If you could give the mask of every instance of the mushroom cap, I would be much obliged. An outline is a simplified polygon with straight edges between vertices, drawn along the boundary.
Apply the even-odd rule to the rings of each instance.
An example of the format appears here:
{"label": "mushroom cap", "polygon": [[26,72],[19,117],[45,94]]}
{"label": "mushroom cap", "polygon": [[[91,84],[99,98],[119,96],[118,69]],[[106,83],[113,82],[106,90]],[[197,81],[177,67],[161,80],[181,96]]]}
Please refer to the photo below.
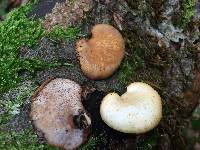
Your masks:
{"label": "mushroom cap", "polygon": [[86,76],[91,79],[103,79],[108,77],[112,75],[114,71],[118,68],[124,56],[125,50],[125,46],[123,38],[119,31],[112,26],[111,25],[103,24],[98,24],[93,27],[91,33],[92,31],[92,38],[88,40],[84,39],[80,40],[76,43],[76,49],[79,60],[80,61],[81,69]]}
{"label": "mushroom cap", "polygon": [[127,91],[121,97],[116,93],[110,93],[104,97],[100,107],[100,113],[103,120],[106,124],[112,128],[121,132],[128,133],[133,133],[137,134],[146,132],[152,129],[157,126],[160,121],[162,117],[162,104],[161,99],[158,93],[152,87],[147,84],[140,82],[136,82],[131,84],[127,87]]}
{"label": "mushroom cap", "polygon": [[81,88],[78,84],[73,81],[66,79],[62,79],[58,78],[56,79],[50,80],[44,83],[33,96],[32,101],[30,116],[36,128],[43,133],[49,144],[68,150],[71,150],[76,148],[84,142],[85,142],[89,133],[88,127],[91,123],[90,119],[87,115],[82,105],[81,100]]}

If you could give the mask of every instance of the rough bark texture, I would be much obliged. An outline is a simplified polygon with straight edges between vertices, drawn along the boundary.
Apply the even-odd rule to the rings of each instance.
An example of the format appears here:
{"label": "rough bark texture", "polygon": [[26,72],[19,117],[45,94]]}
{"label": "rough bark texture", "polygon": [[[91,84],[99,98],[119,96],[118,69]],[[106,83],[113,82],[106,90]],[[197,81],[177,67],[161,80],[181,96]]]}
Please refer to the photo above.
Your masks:
{"label": "rough bark texture", "polygon": [[[74,0],[72,6],[62,0],[58,1],[46,1],[40,0],[29,15],[30,16],[36,15],[37,18],[46,18],[45,24],[47,31],[55,25],[64,25],[66,29],[71,25],[80,25],[81,29],[81,34],[89,37],[92,26],[99,23],[106,23],[112,25],[119,30],[125,39],[126,49],[125,58],[123,63],[126,63],[126,59],[135,60],[140,60],[138,57],[143,59],[144,63],[143,66],[132,71],[128,83],[136,81],[142,81],[148,83],[158,91],[162,98],[164,111],[162,120],[159,126],[152,131],[142,135],[129,135],[120,133],[113,130],[106,126],[101,119],[99,112],[99,107],[102,99],[108,92],[113,91],[124,92],[126,85],[120,82],[119,76],[121,69],[117,70],[110,78],[103,80],[93,81],[84,76],[80,69],[79,62],[76,57],[75,48],[76,39],[56,41],[46,37],[40,40],[38,44],[33,48],[21,47],[19,55],[20,59],[36,58],[50,62],[57,60],[63,64],[59,67],[37,71],[32,77],[25,71],[20,73],[23,78],[22,86],[7,93],[3,94],[3,100],[8,100],[19,95],[22,88],[27,85],[40,85],[47,79],[52,76],[62,78],[67,78],[75,81],[86,88],[83,95],[84,99],[84,106],[91,115],[92,123],[92,133],[96,138],[103,134],[104,139],[97,143],[93,149],[112,150],[141,150],[150,148],[154,149],[167,150],[175,149],[179,150],[190,149],[194,149],[198,150],[199,146],[198,141],[192,141],[192,139],[199,136],[199,129],[194,125],[194,121],[199,120],[200,80],[200,40],[199,36],[200,32],[200,2],[197,0],[194,6],[194,14],[186,27],[182,27],[179,20],[183,15],[183,1],[179,0],[111,0],[94,0],[91,4],[86,0],[80,0]],[[30,97],[26,97],[26,102],[22,107],[20,112],[6,124],[8,130],[15,129],[18,133],[28,126],[30,105]],[[56,17],[60,12],[55,10],[63,10],[64,6],[68,8],[66,18],[57,22],[48,23],[54,19],[50,17]],[[85,12],[82,3],[86,2],[88,8]],[[3,114],[5,108],[0,108],[0,114]],[[137,56],[137,49],[139,49],[141,55]],[[60,2],[60,4],[55,4],[55,2]],[[70,62],[70,66],[65,64]],[[134,53],[134,59],[131,58]],[[42,142],[43,138],[38,140]]]}

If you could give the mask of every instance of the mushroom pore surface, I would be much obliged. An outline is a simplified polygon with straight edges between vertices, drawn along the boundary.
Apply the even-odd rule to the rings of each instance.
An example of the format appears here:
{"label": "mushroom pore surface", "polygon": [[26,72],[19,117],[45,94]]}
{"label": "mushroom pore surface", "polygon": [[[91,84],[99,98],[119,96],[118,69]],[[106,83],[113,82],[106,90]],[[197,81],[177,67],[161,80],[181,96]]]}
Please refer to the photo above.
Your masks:
{"label": "mushroom pore surface", "polygon": [[32,99],[31,111],[30,116],[36,128],[43,133],[46,139],[50,144],[67,150],[71,150],[76,148],[84,142],[87,138],[89,131],[89,126],[91,122],[84,109],[81,102],[81,88],[78,84],[73,81],[66,79],[62,79],[58,78],[44,83],[38,90],[35,94]]}
{"label": "mushroom pore surface", "polygon": [[131,84],[127,87],[127,91],[121,97],[116,93],[111,93],[105,96],[101,104],[100,109],[100,113],[103,120],[106,124],[112,128],[121,132],[128,133],[133,133],[137,134],[146,132],[152,129],[157,126],[160,121],[162,117],[162,104],[161,99],[158,93],[152,87],[147,84],[139,82],[136,82]]}
{"label": "mushroom pore surface", "polygon": [[98,24],[93,27],[91,32],[92,34],[92,38],[88,40],[84,39],[80,40],[76,43],[76,49],[79,60],[80,61],[81,69],[86,76],[91,79],[103,79],[108,77],[112,75],[114,71],[118,68],[124,56],[125,50],[125,46],[123,38],[119,31],[112,26],[111,25],[103,24]]}

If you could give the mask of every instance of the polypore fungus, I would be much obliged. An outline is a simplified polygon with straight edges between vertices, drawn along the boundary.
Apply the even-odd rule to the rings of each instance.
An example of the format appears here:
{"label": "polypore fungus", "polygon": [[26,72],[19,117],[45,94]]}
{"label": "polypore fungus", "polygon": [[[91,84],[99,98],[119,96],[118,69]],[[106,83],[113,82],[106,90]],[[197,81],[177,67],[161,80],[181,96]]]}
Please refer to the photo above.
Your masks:
{"label": "polypore fungus", "polygon": [[87,115],[82,105],[81,100],[81,87],[76,83],[70,80],[66,79],[57,78],[57,79],[50,80],[44,83],[33,96],[30,116],[36,128],[43,133],[45,137],[50,144],[67,150],[71,150],[76,148],[84,142],[85,142],[89,133],[89,126],[91,123],[90,119]]}
{"label": "polypore fungus", "polygon": [[100,107],[100,113],[103,120],[106,124],[112,128],[121,132],[128,133],[135,133],[137,134],[146,132],[152,129],[156,126],[157,126],[160,121],[162,117],[162,106],[161,99],[158,93],[152,87],[147,84],[139,82],[137,82],[130,84],[127,88],[127,92],[122,95],[121,97],[116,93],[111,93],[104,97]]}
{"label": "polypore fungus", "polygon": [[108,77],[112,75],[114,71],[118,68],[124,56],[125,50],[125,46],[123,38],[119,31],[112,26],[111,25],[103,24],[98,24],[93,27],[92,32],[92,38],[88,40],[84,39],[80,40],[76,43],[76,49],[80,63],[81,67],[81,69],[85,75],[91,79],[103,79]]}

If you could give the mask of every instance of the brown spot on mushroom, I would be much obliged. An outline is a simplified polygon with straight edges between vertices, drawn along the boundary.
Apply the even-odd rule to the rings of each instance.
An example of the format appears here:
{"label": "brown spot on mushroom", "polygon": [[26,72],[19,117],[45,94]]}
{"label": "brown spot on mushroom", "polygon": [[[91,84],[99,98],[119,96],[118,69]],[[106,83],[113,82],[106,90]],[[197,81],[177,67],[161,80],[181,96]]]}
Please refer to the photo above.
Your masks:
{"label": "brown spot on mushroom", "polygon": [[67,150],[71,150],[76,148],[84,142],[85,142],[88,136],[89,132],[89,127],[91,123],[90,119],[87,115],[83,106],[81,102],[81,88],[78,84],[73,81],[66,79],[62,79],[58,78],[56,79],[52,79],[48,80],[42,85],[41,85],[33,96],[32,99],[31,111],[30,116],[36,128],[43,133],[45,137],[50,144]]}
{"label": "brown spot on mushroom", "polygon": [[76,44],[76,49],[82,70],[85,75],[91,79],[103,79],[108,77],[112,75],[114,71],[118,68],[124,56],[125,50],[125,46],[123,38],[119,31],[112,26],[111,25],[103,24],[99,24],[94,26],[91,32],[92,32],[92,38],[88,40],[84,39],[79,40]]}

